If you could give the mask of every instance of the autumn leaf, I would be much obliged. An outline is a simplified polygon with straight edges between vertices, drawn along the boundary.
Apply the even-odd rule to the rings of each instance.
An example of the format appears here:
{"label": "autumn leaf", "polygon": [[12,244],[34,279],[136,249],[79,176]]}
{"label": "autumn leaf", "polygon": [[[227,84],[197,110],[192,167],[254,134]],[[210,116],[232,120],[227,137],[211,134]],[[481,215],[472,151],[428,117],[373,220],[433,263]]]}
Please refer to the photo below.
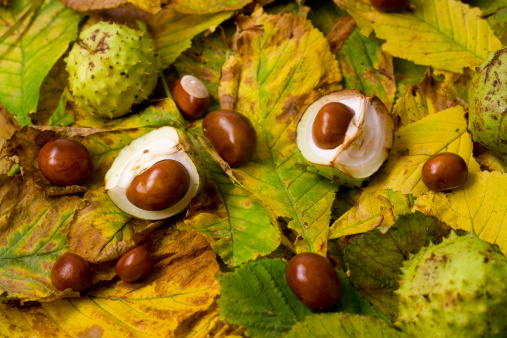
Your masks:
{"label": "autumn leaf", "polygon": [[173,9],[178,12],[182,13],[193,14],[203,14],[214,13],[218,12],[225,11],[237,10],[242,8],[246,5],[252,2],[254,0],[169,0],[169,8]]}
{"label": "autumn leaf", "polygon": [[100,11],[108,9],[123,8],[129,8],[136,9],[155,14],[161,10],[161,0],[113,0],[103,1],[97,0],[93,1],[79,0],[62,0],[63,3],[74,10],[81,12],[89,12]]}
{"label": "autumn leaf", "polygon": [[417,64],[430,65],[436,68],[461,73],[465,67],[472,67],[479,66],[487,57],[489,51],[495,51],[501,47],[501,43],[495,35],[486,21],[482,19],[482,12],[477,8],[472,8],[462,2],[454,0],[414,0],[410,2],[415,8],[412,12],[396,13],[382,13],[375,10],[367,0],[345,0],[348,10],[354,18],[367,37],[373,28],[377,37],[386,41],[382,46],[383,50],[394,56],[410,60]]}
{"label": "autumn leaf", "polygon": [[[39,89],[44,79],[58,59],[62,56],[67,49],[70,42],[77,38],[78,26],[81,16],[77,13],[67,8],[59,0],[48,0],[43,2],[36,16],[32,15],[25,19],[17,29],[9,35],[5,41],[0,42],[0,84],[0,100],[21,125],[27,125],[32,124],[29,115],[36,112],[39,98]],[[34,1],[22,0],[8,8],[0,8],[0,20],[5,23],[4,27],[13,27]],[[0,29],[0,36],[7,32],[7,29]]]}
{"label": "autumn leaf", "polygon": [[423,164],[432,156],[441,152],[452,152],[460,155],[468,165],[470,175],[478,173],[480,169],[472,154],[473,145],[470,136],[467,131],[467,125],[464,116],[465,112],[460,105],[435,114],[426,116],[420,120],[398,130],[391,153],[381,169],[374,176],[354,207],[336,221],[331,228],[331,238],[335,238],[345,235],[360,233],[370,230],[379,225],[386,226],[391,226],[396,218],[388,216],[393,215],[393,209],[390,205],[389,198],[385,196],[388,190],[397,191],[405,195],[411,195],[416,198],[428,191],[421,179],[421,172]]}
{"label": "autumn leaf", "polygon": [[169,66],[180,56],[182,52],[191,47],[191,42],[194,37],[200,33],[208,30],[212,31],[221,23],[229,18],[234,13],[225,11],[217,13],[201,15],[187,14],[179,13],[171,9],[166,9],[161,11],[154,17],[150,23],[150,31],[155,41],[163,66]]}
{"label": "autumn leaf", "polygon": [[[85,297],[73,298],[21,307],[14,303],[0,303],[0,308],[7,311],[0,311],[0,327],[4,327],[13,318],[18,319],[9,326],[8,332],[30,333],[40,336],[72,336],[87,335],[94,336],[104,334],[126,336],[176,336],[185,336],[194,330],[186,321],[195,322],[201,316],[210,316],[216,308],[213,301],[219,292],[219,285],[214,275],[220,270],[215,256],[204,237],[194,232],[182,232],[169,228],[161,228],[155,232],[150,240],[144,243],[152,254],[155,263],[151,272],[143,281],[135,283],[126,283],[118,280],[111,284],[89,292]],[[201,329],[203,336],[207,333],[207,329]],[[217,326],[210,325],[209,330]]]}
{"label": "autumn leaf", "polygon": [[250,17],[242,16],[239,20],[239,32],[237,37],[238,55],[230,58],[223,66],[219,92],[222,108],[229,108],[237,110],[249,118],[257,132],[258,138],[257,148],[250,162],[243,167],[226,171],[232,178],[254,194],[266,207],[275,219],[280,217],[287,221],[289,228],[294,229],[297,239],[295,245],[297,252],[306,251],[325,252],[332,201],[337,188],[327,180],[307,171],[296,154],[292,122],[314,89],[341,79],[337,64],[323,35],[311,26],[309,20],[289,14],[281,15],[266,15],[259,9]]}

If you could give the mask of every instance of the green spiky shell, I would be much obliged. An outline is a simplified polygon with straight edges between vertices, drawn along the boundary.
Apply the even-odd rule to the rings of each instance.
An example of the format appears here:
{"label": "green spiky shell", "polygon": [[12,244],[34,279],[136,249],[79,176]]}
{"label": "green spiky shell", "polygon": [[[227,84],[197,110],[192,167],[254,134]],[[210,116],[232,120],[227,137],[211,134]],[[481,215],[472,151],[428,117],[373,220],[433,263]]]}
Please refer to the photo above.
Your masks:
{"label": "green spiky shell", "polygon": [[142,102],[151,94],[157,84],[158,74],[161,68],[160,62],[156,56],[153,43],[146,33],[137,31],[121,25],[105,22],[100,22],[82,31],[79,41],[75,43],[66,61],[69,74],[69,88],[78,106],[82,108],[87,112],[94,115],[111,118],[122,116],[128,113],[133,105]]}
{"label": "green spiky shell", "polygon": [[412,337],[497,337],[507,334],[507,259],[497,248],[471,234],[459,237],[452,233],[450,238],[437,245],[424,248],[405,262],[400,287],[396,292],[400,299],[399,317],[394,324]]}
{"label": "green spiky shell", "polygon": [[469,91],[469,118],[468,127],[475,141],[502,157],[507,158],[507,48],[503,48],[495,52],[491,52],[487,60],[478,69],[472,80]]}

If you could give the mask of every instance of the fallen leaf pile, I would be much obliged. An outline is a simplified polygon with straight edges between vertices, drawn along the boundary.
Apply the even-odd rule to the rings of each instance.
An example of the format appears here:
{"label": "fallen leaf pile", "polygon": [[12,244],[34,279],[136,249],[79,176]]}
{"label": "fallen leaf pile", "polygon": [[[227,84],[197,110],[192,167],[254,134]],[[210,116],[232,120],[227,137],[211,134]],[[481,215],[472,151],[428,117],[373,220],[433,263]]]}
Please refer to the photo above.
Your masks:
{"label": "fallen leaf pile", "polygon": [[[3,0],[0,7],[0,337],[114,337],[207,337],[268,336],[307,337],[376,336],[401,337],[405,334],[391,326],[398,316],[397,281],[400,277],[402,263],[424,246],[440,242],[451,230],[474,233],[507,254],[507,163],[473,142],[467,128],[468,88],[475,69],[487,59],[489,53],[507,45],[507,1],[410,0],[411,9],[400,13],[380,13],[366,0],[190,0],[108,0]],[[383,166],[361,187],[347,188],[309,171],[296,146],[296,125],[305,109],[324,94],[341,89],[355,89],[378,96],[392,114],[396,128],[393,148]],[[111,120],[91,116],[75,105],[69,90],[64,60],[73,44],[79,42],[79,32],[102,19],[129,25],[152,37],[164,68],[154,93],[128,115]],[[137,138],[161,126],[172,126],[187,133],[202,160],[204,185],[185,212],[162,222],[136,219],[118,209],[105,192],[104,177],[121,149]],[[209,111],[221,108],[237,110],[249,118],[258,135],[257,148],[248,164],[234,169],[223,161],[203,137],[202,120],[188,121],[181,116],[170,92],[175,80],[188,73],[201,79],[212,96]],[[290,290],[284,276],[287,260],[300,252],[314,252],[328,257],[338,270],[344,294],[335,309],[319,314],[305,307]],[[56,187],[46,180],[38,168],[37,157],[42,145],[57,136],[79,140],[90,152],[95,168],[92,178],[82,186]],[[426,160],[441,152],[457,152],[469,166],[469,177],[464,185],[449,192],[432,192],[422,182],[421,169]],[[58,257],[70,251],[88,260],[93,272],[94,286],[85,292],[57,291],[51,281],[51,269]],[[115,274],[114,265],[123,254],[142,244],[153,254],[154,268],[140,283],[124,283]]]}

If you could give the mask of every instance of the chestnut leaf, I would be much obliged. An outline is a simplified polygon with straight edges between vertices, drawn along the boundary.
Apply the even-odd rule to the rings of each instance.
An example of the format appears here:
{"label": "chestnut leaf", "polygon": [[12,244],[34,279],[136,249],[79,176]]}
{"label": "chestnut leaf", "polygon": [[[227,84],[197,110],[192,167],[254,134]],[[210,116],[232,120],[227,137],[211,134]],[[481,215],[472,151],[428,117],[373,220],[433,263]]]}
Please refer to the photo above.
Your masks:
{"label": "chestnut leaf", "polygon": [[[0,94],[0,100],[21,125],[28,125],[32,123],[29,115],[37,111],[40,87],[44,79],[58,59],[67,51],[70,42],[76,40],[78,33],[78,24],[83,16],[65,7],[59,0],[43,1],[39,9],[30,15],[22,22],[20,27],[7,37],[0,45]],[[21,18],[24,11],[28,10],[33,1],[24,0],[17,2],[8,8],[0,7],[0,21],[4,22],[0,31],[0,37]]]}
{"label": "chestnut leaf", "polygon": [[225,11],[237,10],[242,8],[254,0],[172,0],[169,6],[176,11],[181,13],[194,14],[203,14],[214,13],[218,12]]}
{"label": "chestnut leaf", "polygon": [[62,0],[63,3],[74,10],[81,12],[86,12],[99,11],[108,9],[123,8],[131,8],[144,11],[150,13],[156,13],[161,10],[161,0],[110,0],[106,1],[102,0],[89,1],[81,0]]}
{"label": "chestnut leaf", "polygon": [[414,6],[414,10],[400,13],[382,13],[375,10],[371,5],[369,0],[345,0],[349,12],[355,19],[364,34],[368,37],[373,29],[377,37],[386,41],[382,46],[383,50],[394,56],[406,59],[418,64],[431,66],[435,68],[461,73],[466,66],[472,68],[480,65],[488,57],[488,52],[498,50],[501,46],[501,42],[494,34],[487,21],[483,19],[481,11],[459,1],[451,0],[413,0],[409,2]]}

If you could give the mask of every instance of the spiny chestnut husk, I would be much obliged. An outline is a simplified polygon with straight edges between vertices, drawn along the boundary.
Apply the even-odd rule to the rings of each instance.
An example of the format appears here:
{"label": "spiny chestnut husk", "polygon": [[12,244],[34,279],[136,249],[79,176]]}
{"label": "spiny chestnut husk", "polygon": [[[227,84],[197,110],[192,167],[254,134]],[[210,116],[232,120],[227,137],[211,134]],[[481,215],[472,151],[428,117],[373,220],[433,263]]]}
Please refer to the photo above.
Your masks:
{"label": "spiny chestnut husk", "polygon": [[138,138],[121,150],[105,177],[105,189],[116,206],[124,212],[137,218],[149,220],[158,220],[170,217],[186,209],[192,200],[199,192],[203,183],[200,175],[202,164],[199,155],[183,132],[172,127],[162,127]]}
{"label": "spiny chestnut husk", "polygon": [[469,108],[468,127],[472,135],[474,141],[480,144],[505,159],[507,159],[507,47],[494,52],[490,53],[488,59],[478,68],[476,73],[473,78],[469,90]]}
{"label": "spiny chestnut husk", "polygon": [[[348,89],[329,93],[312,104],[306,109],[297,126],[297,143],[299,151],[306,161],[310,170],[330,179],[338,184],[348,186],[358,186],[378,170],[388,156],[394,141],[394,122],[389,112],[383,103],[374,95],[366,95],[357,90]],[[332,103],[341,103],[333,108]]]}

